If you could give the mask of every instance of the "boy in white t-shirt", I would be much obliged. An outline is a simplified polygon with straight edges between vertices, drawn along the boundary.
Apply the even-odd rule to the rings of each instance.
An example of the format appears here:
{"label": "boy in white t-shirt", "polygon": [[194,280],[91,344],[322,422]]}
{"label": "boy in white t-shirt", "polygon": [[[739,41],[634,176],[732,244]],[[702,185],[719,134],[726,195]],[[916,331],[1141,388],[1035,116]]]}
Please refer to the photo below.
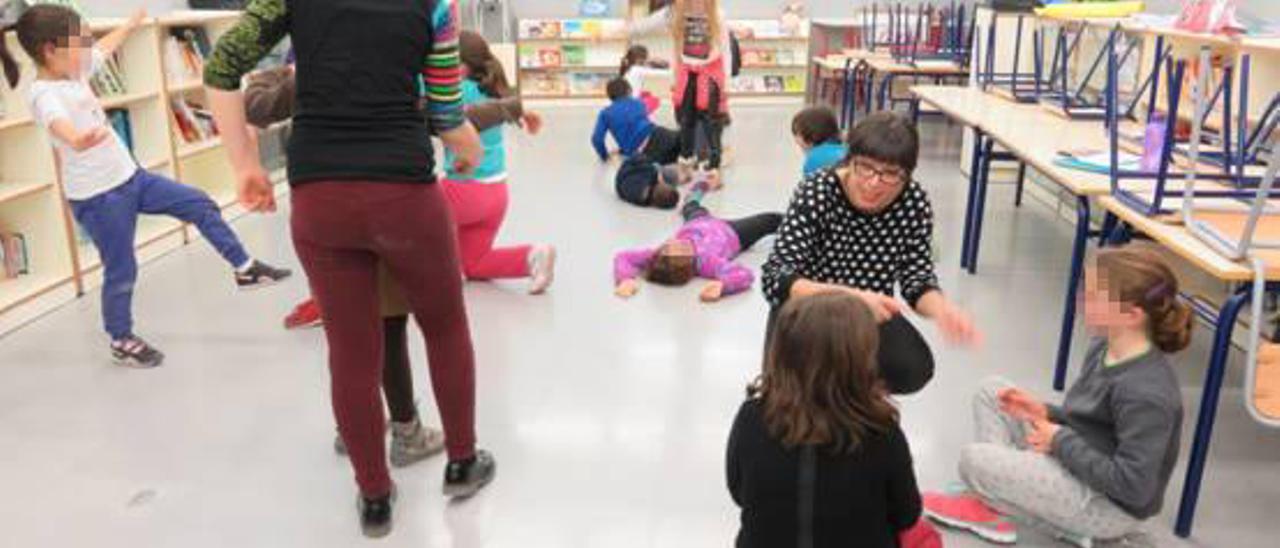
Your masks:
{"label": "boy in white t-shirt", "polygon": [[[146,16],[142,11],[94,45],[92,34],[75,11],[61,6],[38,5],[25,12],[14,26],[23,49],[36,61],[38,73],[28,92],[31,111],[40,127],[48,131],[56,151],[66,195],[76,219],[91,237],[102,258],[105,278],[102,293],[104,324],[111,338],[111,353],[118,364],[136,367],[156,367],[163,361],[163,354],[134,334],[131,304],[137,272],[134,244],[138,214],[165,214],[195,225],[222,257],[235,268],[235,281],[242,290],[273,284],[290,276],[290,271],[269,266],[250,257],[223,218],[216,204],[202,191],[141,169],[117,135],[110,129],[105,113],[87,82]],[[10,86],[17,86],[19,72],[0,35],[0,59]]]}

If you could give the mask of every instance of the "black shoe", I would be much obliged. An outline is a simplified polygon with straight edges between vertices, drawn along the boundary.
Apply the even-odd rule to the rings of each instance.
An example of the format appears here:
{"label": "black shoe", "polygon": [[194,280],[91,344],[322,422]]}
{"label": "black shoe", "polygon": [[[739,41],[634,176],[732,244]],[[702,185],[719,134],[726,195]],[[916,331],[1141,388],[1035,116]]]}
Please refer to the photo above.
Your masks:
{"label": "black shoe", "polygon": [[292,273],[290,270],[276,268],[260,261],[254,260],[250,267],[243,272],[236,272],[235,277],[236,283],[239,289],[244,290],[256,289],[273,285],[290,277]]}
{"label": "black shoe", "polygon": [[492,481],[496,474],[496,461],[490,453],[480,449],[472,458],[462,461],[450,461],[445,470],[444,494],[449,497],[464,498],[472,496]]}
{"label": "black shoe", "polygon": [[358,507],[363,535],[370,538],[379,538],[384,537],[390,533],[392,529],[393,506],[396,498],[396,489],[393,484],[391,492],[383,497],[375,499],[367,499],[362,496],[358,497]]}
{"label": "black shoe", "polygon": [[111,349],[114,362],[118,365],[135,368],[152,368],[160,366],[164,359],[164,354],[153,347],[137,336],[131,335],[111,343]]}

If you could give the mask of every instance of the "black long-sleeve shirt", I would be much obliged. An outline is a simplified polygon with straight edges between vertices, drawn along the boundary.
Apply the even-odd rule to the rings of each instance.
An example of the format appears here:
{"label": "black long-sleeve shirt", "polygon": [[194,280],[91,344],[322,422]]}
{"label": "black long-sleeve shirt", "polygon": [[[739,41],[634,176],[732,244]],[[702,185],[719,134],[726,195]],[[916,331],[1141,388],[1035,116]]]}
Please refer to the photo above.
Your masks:
{"label": "black long-sleeve shirt", "polygon": [[773,307],[780,307],[789,297],[792,285],[799,279],[845,286],[894,296],[895,284],[913,308],[924,294],[939,287],[932,260],[931,247],[933,215],[929,199],[921,186],[912,180],[897,199],[881,212],[869,215],[852,207],[835,168],[812,173],[798,187],[781,226],[772,253],[763,268],[762,283],[766,298]]}
{"label": "black long-sleeve shirt", "polygon": [[764,422],[762,401],[752,399],[741,406],[730,435],[727,454],[727,476],[730,493],[741,510],[741,528],[735,545],[739,548],[775,548],[801,545],[798,539],[805,535],[812,539],[811,548],[862,548],[897,547],[899,533],[915,524],[921,515],[921,501],[915,479],[907,440],[896,424],[890,432],[868,437],[854,454],[835,454],[824,448],[816,447],[788,449],[770,435]]}

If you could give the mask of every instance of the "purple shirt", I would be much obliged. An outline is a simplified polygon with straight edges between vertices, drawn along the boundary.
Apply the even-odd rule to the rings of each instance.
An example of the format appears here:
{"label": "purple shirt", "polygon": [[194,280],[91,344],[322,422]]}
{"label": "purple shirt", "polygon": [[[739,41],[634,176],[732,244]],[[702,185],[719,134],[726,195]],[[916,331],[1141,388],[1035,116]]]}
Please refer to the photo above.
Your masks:
{"label": "purple shirt", "polygon": [[[697,274],[703,278],[724,283],[723,295],[730,295],[739,293],[750,288],[755,278],[751,270],[732,261],[741,253],[741,244],[737,234],[727,222],[707,215],[685,223],[676,234],[674,239],[683,240],[693,244]],[[644,248],[621,252],[616,255],[614,261],[615,284],[637,278],[640,272],[648,267],[658,252],[658,248]]]}

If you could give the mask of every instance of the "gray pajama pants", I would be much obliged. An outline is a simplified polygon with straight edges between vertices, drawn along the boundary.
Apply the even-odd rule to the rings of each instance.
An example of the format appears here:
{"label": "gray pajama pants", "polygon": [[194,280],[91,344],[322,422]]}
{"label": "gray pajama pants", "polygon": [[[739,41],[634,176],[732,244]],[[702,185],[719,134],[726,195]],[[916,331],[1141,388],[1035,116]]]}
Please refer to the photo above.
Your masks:
{"label": "gray pajama pants", "polygon": [[973,403],[977,442],[962,449],[959,465],[959,473],[966,484],[994,508],[1002,513],[1027,519],[1059,536],[1081,536],[1093,539],[1115,539],[1136,531],[1141,523],[1102,494],[1094,490],[1075,477],[1053,457],[1032,451],[1026,442],[1027,424],[1002,413],[997,396],[1000,390],[1015,386],[1003,378],[995,377],[985,380]]}

